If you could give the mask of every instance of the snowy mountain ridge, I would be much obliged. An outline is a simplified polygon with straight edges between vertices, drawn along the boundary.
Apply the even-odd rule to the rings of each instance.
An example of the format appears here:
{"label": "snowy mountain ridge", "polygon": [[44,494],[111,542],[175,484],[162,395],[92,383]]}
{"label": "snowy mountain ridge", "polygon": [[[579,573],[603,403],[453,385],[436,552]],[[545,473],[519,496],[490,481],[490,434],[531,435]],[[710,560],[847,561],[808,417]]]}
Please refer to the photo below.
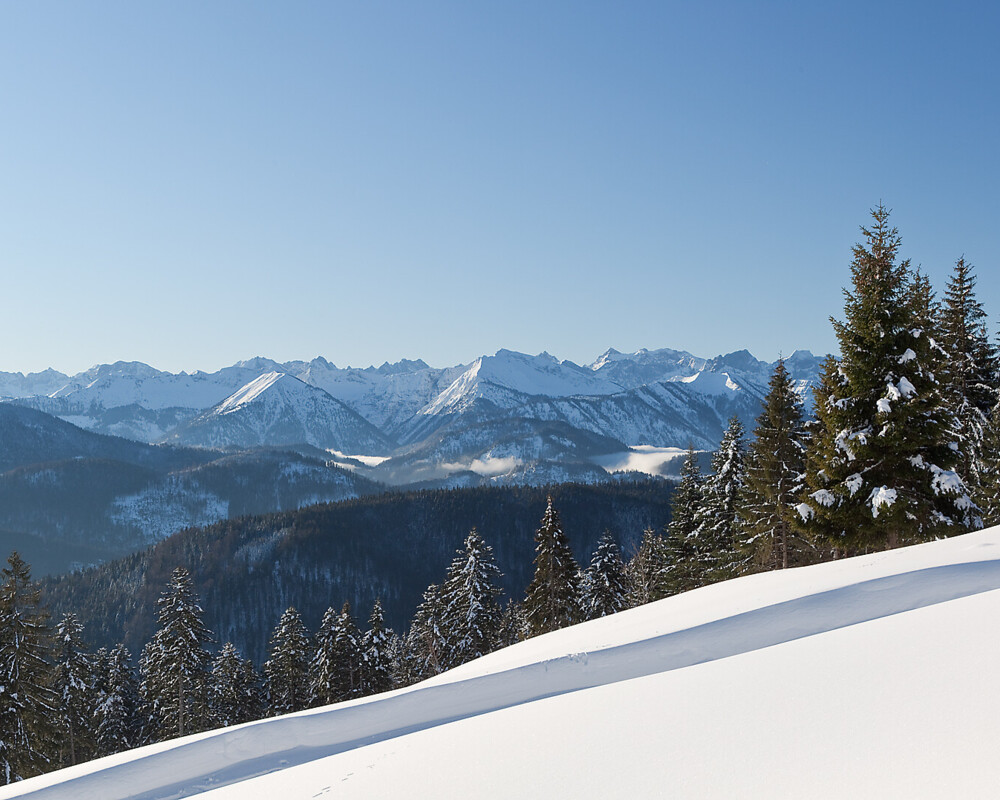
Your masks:
{"label": "snowy mountain ridge", "polygon": [[1000,773],[994,754],[1000,742],[1000,698],[989,683],[1000,659],[1000,641],[988,632],[1000,609],[1000,527],[924,545],[727,581],[522,642],[410,687],[367,698],[165,742],[41,776],[0,790],[2,798],[163,798],[202,795],[208,800],[324,797],[428,797],[443,798],[533,796],[585,798],[675,796],[720,797],[993,797]]}
{"label": "snowy mountain ridge", "polygon": [[[589,459],[611,455],[604,446],[584,457],[579,450],[561,448],[566,437],[521,422],[555,423],[615,441],[620,456],[605,463],[627,463],[630,447],[714,449],[730,416],[737,415],[751,429],[774,367],[743,350],[707,360],[676,349],[642,350],[627,355],[612,349],[583,366],[544,352],[534,356],[503,349],[468,364],[436,369],[418,359],[362,369],[337,367],[323,358],[282,364],[260,356],[211,373],[166,373],[136,361],[100,365],[70,378],[52,392],[31,395],[59,382],[51,372],[31,376],[0,374],[0,390],[11,395],[10,401],[49,413],[86,429],[151,443],[167,442],[217,448],[283,446],[300,443],[357,456],[394,456],[373,478],[411,484],[430,472],[413,447],[440,435],[450,436],[448,464],[517,464],[504,474],[492,468],[469,471],[466,480],[523,482],[556,475],[579,480],[599,480],[604,473]],[[801,393],[808,399],[820,362],[809,351],[797,351],[786,361]],[[554,465],[537,454],[561,451]],[[517,430],[529,437],[520,444],[510,436]],[[432,465],[431,473],[455,480]],[[537,435],[557,437],[543,444]],[[486,430],[498,438],[484,442]]]}

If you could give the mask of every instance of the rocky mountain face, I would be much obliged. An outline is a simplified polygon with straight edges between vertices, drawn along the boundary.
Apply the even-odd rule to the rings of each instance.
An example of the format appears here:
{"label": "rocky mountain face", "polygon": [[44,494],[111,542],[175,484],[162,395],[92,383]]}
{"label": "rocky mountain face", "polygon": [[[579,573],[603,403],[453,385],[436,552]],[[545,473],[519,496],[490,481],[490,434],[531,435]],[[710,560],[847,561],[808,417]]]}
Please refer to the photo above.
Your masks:
{"label": "rocky mountain face", "polygon": [[[751,430],[774,365],[760,361],[744,350],[707,360],[672,348],[625,354],[611,349],[586,366],[541,353],[535,357],[503,349],[467,365],[436,369],[419,360],[366,368],[339,368],[322,358],[280,364],[264,357],[243,361],[213,373],[166,373],[136,362],[101,365],[60,382],[59,373],[0,374],[0,390],[16,403],[33,407],[91,431],[114,434],[139,441],[224,449],[305,444],[330,453],[344,466],[396,484],[420,483],[429,473],[442,480],[464,470],[440,468],[441,463],[478,466],[465,479],[495,482],[535,481],[552,470],[542,467],[555,461],[563,472],[589,481],[604,474],[591,460],[613,446],[624,452],[636,447],[711,449],[717,444],[730,416],[737,415]],[[785,362],[805,399],[809,399],[821,361],[807,351],[796,351]],[[586,433],[602,439],[598,450],[555,445]],[[357,461],[357,456],[389,458],[388,462]],[[447,452],[449,461],[441,461],[436,451]]]}

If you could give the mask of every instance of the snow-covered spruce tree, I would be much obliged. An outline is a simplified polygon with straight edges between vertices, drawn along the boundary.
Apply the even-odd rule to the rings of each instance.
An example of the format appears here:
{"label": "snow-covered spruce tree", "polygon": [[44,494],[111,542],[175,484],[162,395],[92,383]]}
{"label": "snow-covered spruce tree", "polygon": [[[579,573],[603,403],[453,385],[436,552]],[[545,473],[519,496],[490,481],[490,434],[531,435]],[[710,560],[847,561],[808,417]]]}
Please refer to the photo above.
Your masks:
{"label": "snow-covered spruce tree", "polygon": [[502,615],[498,599],[502,592],[498,584],[503,575],[497,566],[492,549],[474,527],[449,567],[443,589],[442,606],[442,631],[446,646],[441,668],[449,669],[491,652],[499,645]]}
{"label": "snow-covered spruce tree", "polygon": [[376,599],[368,623],[368,629],[361,638],[360,646],[361,654],[359,696],[365,696],[388,691],[393,688],[392,666],[395,635],[391,629],[385,627],[384,614],[380,600]]}
{"label": "snow-covered spruce tree", "polygon": [[408,685],[440,673],[447,658],[447,642],[444,635],[442,623],[443,613],[443,589],[441,585],[432,584],[425,590],[409,629],[404,637],[394,675],[395,685]]}
{"label": "snow-covered spruce tree", "polygon": [[670,561],[666,538],[652,529],[645,529],[639,548],[626,567],[629,589],[629,602],[632,607],[638,606],[664,598],[670,594]]}
{"label": "snow-covered spruce tree", "polygon": [[258,719],[262,713],[262,699],[259,677],[250,660],[242,658],[234,644],[226,642],[212,662],[209,683],[208,699],[211,718],[213,727],[226,727]]}
{"label": "snow-covered spruce tree", "polygon": [[736,574],[736,547],[740,498],[745,479],[745,466],[746,440],[744,426],[737,416],[730,419],[719,448],[712,457],[712,472],[702,484],[702,502],[696,510],[696,525],[695,542],[700,583],[708,583],[728,579]]}
{"label": "snow-covered spruce tree", "polygon": [[897,261],[901,241],[897,230],[889,226],[889,211],[881,205],[872,212],[874,225],[862,229],[866,242],[855,246],[851,268],[853,290],[845,292],[845,320],[832,322],[841,347],[841,360],[827,360],[815,398],[818,427],[807,452],[806,486],[798,510],[809,531],[823,535],[838,550],[853,552],[895,547],[902,544],[960,532],[979,524],[976,509],[955,469],[958,453],[953,416],[948,411],[937,372],[942,360],[931,317],[929,290],[925,280],[911,274],[908,261]]}
{"label": "snow-covered spruce tree", "polygon": [[624,565],[618,545],[610,531],[605,530],[598,541],[598,545],[585,572],[581,587],[581,596],[580,605],[584,619],[590,620],[610,615],[629,607],[629,587]]}
{"label": "snow-covered spruce tree", "polygon": [[40,605],[39,588],[31,582],[29,567],[15,550],[10,556],[2,574],[0,590],[0,786],[40,774],[51,767],[48,755],[52,750],[54,732],[52,722],[55,716],[56,698],[51,688],[51,668],[47,660],[50,644],[47,615]]}
{"label": "snow-covered spruce tree", "polygon": [[97,756],[110,755],[140,746],[143,727],[138,683],[131,667],[131,655],[125,645],[119,644],[108,654],[101,683],[102,687],[94,717]]}
{"label": "snow-covered spruce tree", "polygon": [[56,694],[56,709],[55,722],[57,729],[59,762],[61,766],[70,766],[88,760],[92,755],[95,745],[92,722],[97,695],[93,680],[93,668],[83,640],[83,628],[75,614],[67,613],[60,620],[56,627],[54,646],[53,688]]}
{"label": "snow-covered spruce tree", "polygon": [[981,445],[980,459],[980,480],[978,502],[983,523],[987,528],[1000,524],[1000,406],[993,412],[988,422]]}
{"label": "snow-covered spruce tree", "polygon": [[975,295],[976,279],[972,265],[966,263],[964,257],[958,260],[946,288],[944,303],[940,313],[941,342],[947,355],[948,367],[946,375],[945,397],[956,420],[961,456],[956,470],[974,493],[978,493],[981,473],[981,454],[986,428],[997,401],[998,364],[996,348],[989,340],[986,324],[986,313]]}
{"label": "snow-covered spruce tree", "polygon": [[499,647],[505,647],[515,644],[528,638],[528,629],[527,620],[523,604],[511,598],[507,603],[502,614]]}
{"label": "snow-covered spruce tree", "polygon": [[203,620],[204,613],[194,592],[190,575],[185,568],[179,567],[174,570],[166,588],[158,600],[158,627],[152,639],[145,647],[140,662],[141,683],[140,693],[147,706],[151,726],[150,735],[157,740],[164,740],[204,730],[207,722],[207,678],[210,655],[204,646],[213,639]]}
{"label": "snow-covered spruce tree", "polygon": [[573,556],[566,536],[562,529],[558,514],[553,507],[550,495],[541,523],[535,535],[536,551],[534,576],[526,591],[525,611],[531,636],[547,633],[574,624],[579,618],[578,598],[579,594],[578,579],[579,568]]}
{"label": "snow-covered spruce tree", "polygon": [[309,670],[312,652],[309,636],[298,611],[290,606],[283,614],[273,632],[270,642],[269,657],[263,667],[267,708],[269,715],[276,716],[308,708],[310,697]]}
{"label": "snow-covered spruce tree", "polygon": [[757,419],[753,442],[749,442],[744,485],[739,511],[739,528],[737,550],[739,556],[738,571],[742,573],[773,569],[780,569],[805,563],[813,549],[798,533],[799,516],[796,510],[803,480],[806,433],[803,421],[803,403],[795,389],[783,360],[779,360],[770,381],[763,411]]}
{"label": "snow-covered spruce tree", "polygon": [[703,576],[701,560],[701,549],[698,539],[699,513],[704,500],[703,485],[704,481],[693,446],[689,445],[688,452],[682,465],[681,479],[671,499],[671,520],[667,527],[665,546],[667,561],[667,594],[675,594],[701,585]]}

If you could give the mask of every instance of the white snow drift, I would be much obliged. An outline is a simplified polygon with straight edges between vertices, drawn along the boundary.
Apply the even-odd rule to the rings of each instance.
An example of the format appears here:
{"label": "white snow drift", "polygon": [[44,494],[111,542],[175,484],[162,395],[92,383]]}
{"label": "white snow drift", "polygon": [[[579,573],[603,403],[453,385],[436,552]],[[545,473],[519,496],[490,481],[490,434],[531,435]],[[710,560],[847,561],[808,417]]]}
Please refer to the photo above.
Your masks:
{"label": "white snow drift", "polygon": [[921,546],[789,571],[756,575],[705,588],[507,648],[416,686],[371,698],[180,739],[82,765],[0,790],[0,797],[65,798],[172,798],[204,793],[208,800],[237,798],[392,797],[993,797],[1000,782],[1000,696],[993,677],[1000,662],[1000,638],[994,633],[1000,613],[1000,528]]}

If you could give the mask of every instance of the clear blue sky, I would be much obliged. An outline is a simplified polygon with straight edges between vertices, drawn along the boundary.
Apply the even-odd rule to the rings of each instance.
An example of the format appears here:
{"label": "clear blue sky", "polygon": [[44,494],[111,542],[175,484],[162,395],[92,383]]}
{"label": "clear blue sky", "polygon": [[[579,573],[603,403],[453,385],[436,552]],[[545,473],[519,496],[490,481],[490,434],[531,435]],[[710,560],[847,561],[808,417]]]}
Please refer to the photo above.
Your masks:
{"label": "clear blue sky", "polygon": [[941,285],[961,253],[978,267],[979,293],[994,326],[1000,316],[1000,18],[996,4],[917,3],[419,2],[9,2],[0,3],[0,370],[82,369],[99,362],[134,358],[164,369],[212,369],[258,353],[285,360],[323,355],[342,367],[420,357],[437,366],[462,362],[503,347],[588,362],[606,348],[679,347],[707,356],[745,347],[767,360],[801,347],[823,353],[836,347],[827,318],[839,314],[857,229],[880,198],[892,209],[908,255]]}

